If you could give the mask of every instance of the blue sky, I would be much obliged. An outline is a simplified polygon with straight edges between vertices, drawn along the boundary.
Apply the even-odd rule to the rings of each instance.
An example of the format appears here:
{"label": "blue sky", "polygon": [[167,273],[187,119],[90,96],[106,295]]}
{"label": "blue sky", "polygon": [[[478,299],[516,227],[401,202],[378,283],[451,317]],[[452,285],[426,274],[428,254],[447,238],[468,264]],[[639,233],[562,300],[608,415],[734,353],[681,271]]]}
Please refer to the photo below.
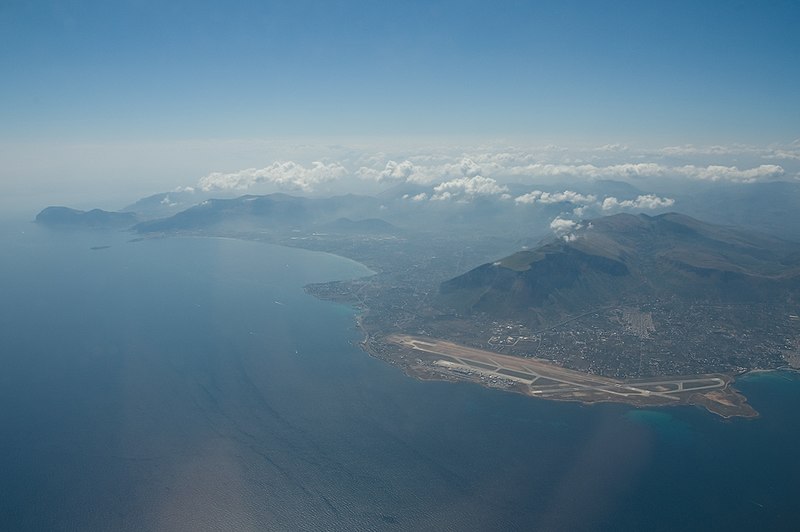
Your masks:
{"label": "blue sky", "polygon": [[283,2],[37,2],[6,0],[0,4],[0,66],[5,76],[0,88],[0,133],[5,138],[91,139],[230,138],[293,135],[411,135],[520,136],[600,140],[612,138],[697,142],[791,140],[800,136],[800,47],[798,2],[671,1],[655,2],[476,2],[468,1],[384,2],[287,1]]}
{"label": "blue sky", "polygon": [[[2,0],[0,8],[0,202],[16,205],[50,202],[91,204],[94,194],[121,202],[150,192],[195,184],[213,172],[234,173],[288,159],[307,166],[317,160],[338,161],[353,177],[363,164],[352,153],[373,153],[371,175],[379,175],[390,160],[420,162],[426,147],[439,144],[506,145],[542,155],[537,164],[571,164],[582,158],[596,164],[680,163],[719,165],[771,176],[795,177],[800,151],[800,2],[672,1],[571,2],[567,1],[274,1],[202,2]],[[565,155],[546,146],[682,147],[665,152],[617,150],[619,157],[599,162],[597,151]],[[453,162],[486,152],[450,147]],[[779,173],[757,168],[764,164],[781,166]],[[661,160],[680,151],[682,160]]]}

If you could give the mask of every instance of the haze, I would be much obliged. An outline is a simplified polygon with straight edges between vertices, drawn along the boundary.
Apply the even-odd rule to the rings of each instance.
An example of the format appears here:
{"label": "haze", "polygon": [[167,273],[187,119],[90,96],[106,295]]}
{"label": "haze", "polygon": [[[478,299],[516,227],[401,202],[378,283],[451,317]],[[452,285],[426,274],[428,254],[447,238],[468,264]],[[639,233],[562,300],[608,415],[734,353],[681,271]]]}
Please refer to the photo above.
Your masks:
{"label": "haze", "polygon": [[502,183],[567,178],[638,179],[723,182],[798,179],[800,75],[795,63],[800,51],[795,29],[800,11],[796,3],[672,2],[668,4],[555,2],[406,2],[396,5],[368,2],[240,2],[236,3],[178,2],[166,6],[156,2],[5,2],[0,9],[0,67],[6,74],[0,89],[0,190],[4,210],[32,211],[48,203],[119,208],[146,194],[186,187],[214,189],[218,193],[286,191],[308,195],[353,191],[374,193],[402,180],[435,184],[478,175]]}

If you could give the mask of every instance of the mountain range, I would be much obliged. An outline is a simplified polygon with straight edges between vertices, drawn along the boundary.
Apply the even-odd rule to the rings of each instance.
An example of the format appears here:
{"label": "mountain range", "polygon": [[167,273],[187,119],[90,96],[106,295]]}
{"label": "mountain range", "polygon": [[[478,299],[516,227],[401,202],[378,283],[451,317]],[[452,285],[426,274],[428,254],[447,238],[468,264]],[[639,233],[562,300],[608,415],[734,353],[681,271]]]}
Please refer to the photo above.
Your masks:
{"label": "mountain range", "polygon": [[[612,206],[627,202],[635,204],[635,199],[648,193],[672,199],[675,203],[643,209],[652,214],[660,214],[673,209],[709,222],[750,228],[800,242],[800,181],[785,181],[756,183],[710,184],[697,183],[685,189],[643,190],[627,182],[597,179],[546,184],[508,184],[505,194],[464,196],[437,202],[433,186],[407,183],[394,186],[375,196],[349,194],[330,197],[301,197],[278,193],[235,197],[211,196],[212,192],[187,190],[160,193],[143,198],[115,213],[123,216],[92,214],[80,220],[66,212],[66,207],[42,211],[40,221],[52,224],[76,224],[120,227],[126,224],[140,232],[198,231],[239,225],[243,229],[306,229],[317,230],[342,218],[354,220],[380,219],[406,231],[466,233],[484,236],[500,235],[511,236],[527,246],[537,245],[548,232],[547,225],[556,217],[565,215],[596,218],[619,211]],[[514,201],[532,191],[538,191],[551,195],[544,200],[529,203]],[[591,199],[588,203],[571,203],[567,191]],[[613,197],[610,210],[606,210],[604,200]]]}

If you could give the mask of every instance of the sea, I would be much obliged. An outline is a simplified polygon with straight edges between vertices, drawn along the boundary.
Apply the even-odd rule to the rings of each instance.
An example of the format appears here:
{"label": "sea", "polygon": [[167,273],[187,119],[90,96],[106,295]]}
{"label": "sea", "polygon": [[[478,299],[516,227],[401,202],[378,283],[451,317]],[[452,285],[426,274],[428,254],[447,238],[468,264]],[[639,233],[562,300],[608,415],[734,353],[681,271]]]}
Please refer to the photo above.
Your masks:
{"label": "sea", "polygon": [[0,531],[248,530],[441,530],[796,530],[800,517],[800,380],[792,373],[762,373],[740,378],[736,384],[762,416],[756,419],[723,419],[693,406],[641,410],[618,404],[587,405],[539,400],[466,383],[420,382],[360,350],[354,308],[313,298],[302,290],[306,284],[371,275],[365,266],[333,255],[233,239],[181,237],[139,240],[130,232],[50,229],[22,219],[0,223]]}

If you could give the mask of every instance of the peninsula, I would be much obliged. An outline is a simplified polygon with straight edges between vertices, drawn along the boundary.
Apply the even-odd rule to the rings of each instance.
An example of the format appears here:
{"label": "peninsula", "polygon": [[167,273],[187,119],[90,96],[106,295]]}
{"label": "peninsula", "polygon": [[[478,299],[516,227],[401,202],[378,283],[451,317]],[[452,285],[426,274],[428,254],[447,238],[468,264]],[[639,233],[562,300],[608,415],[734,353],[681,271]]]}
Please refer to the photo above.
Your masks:
{"label": "peninsula", "polygon": [[440,340],[403,335],[392,335],[386,339],[399,347],[397,357],[404,360],[407,373],[422,379],[463,380],[544,399],[589,403],[606,402],[619,402],[642,407],[650,406],[697,405],[725,418],[734,417],[757,417],[757,413],[731,385],[733,378],[723,374],[710,374],[681,377],[659,377],[647,379],[614,379],[564,368],[550,361],[504,355]]}

